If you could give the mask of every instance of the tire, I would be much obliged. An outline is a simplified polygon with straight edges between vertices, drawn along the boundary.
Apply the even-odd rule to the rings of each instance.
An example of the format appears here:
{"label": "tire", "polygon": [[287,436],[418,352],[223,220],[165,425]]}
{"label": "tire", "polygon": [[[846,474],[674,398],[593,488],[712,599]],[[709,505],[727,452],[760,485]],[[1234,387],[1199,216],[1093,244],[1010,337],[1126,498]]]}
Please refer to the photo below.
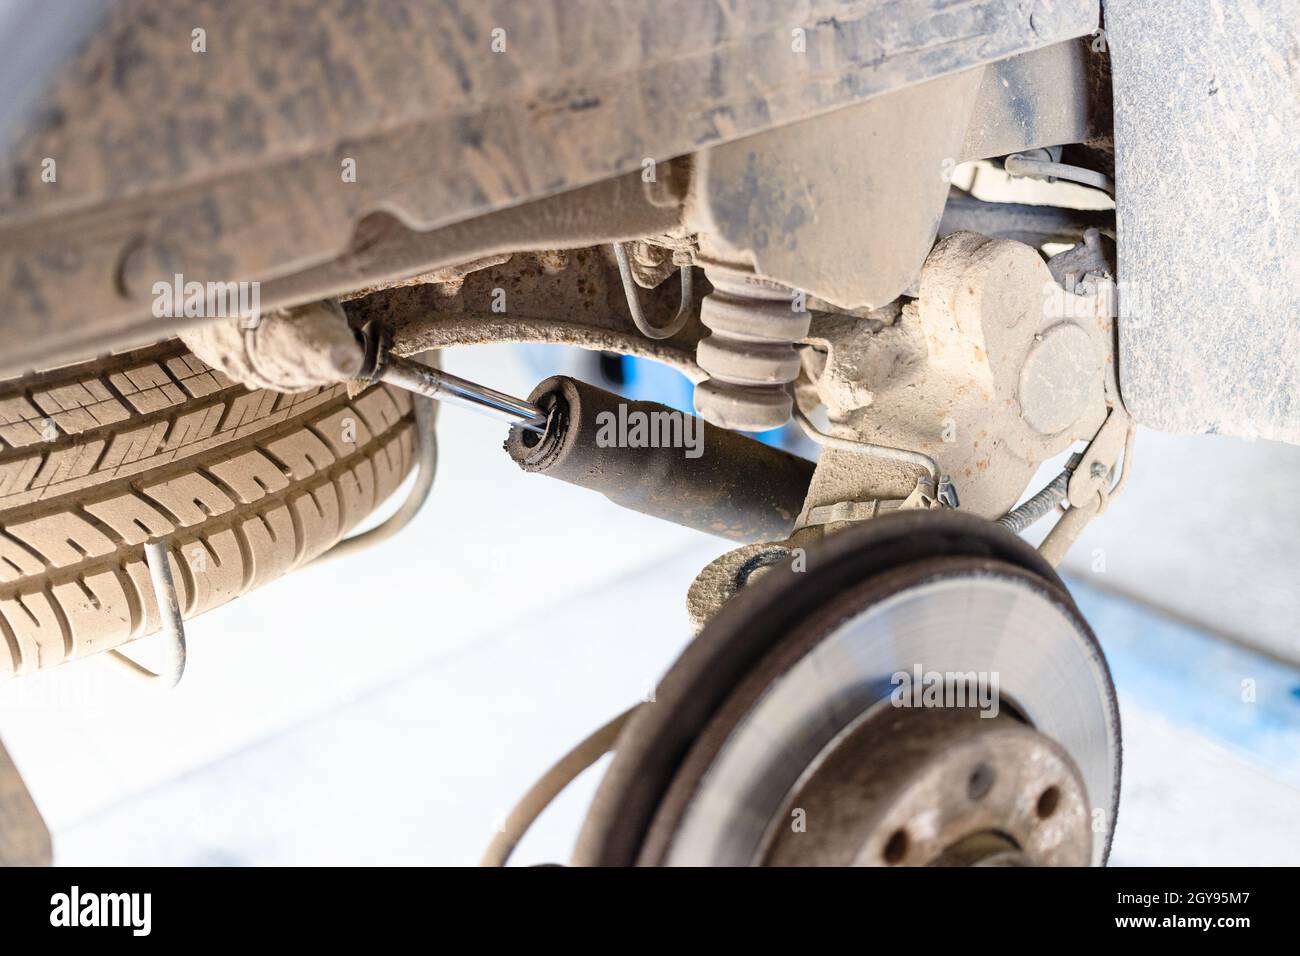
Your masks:
{"label": "tire", "polygon": [[343,385],[292,394],[249,389],[236,384],[174,342],[0,382],[0,677],[28,673],[93,654],[153,633],[161,625],[142,546],[149,539],[165,540],[183,615],[188,619],[276,578],[325,552],[398,487],[414,462],[416,433],[410,396],[388,386],[373,386],[350,400]]}

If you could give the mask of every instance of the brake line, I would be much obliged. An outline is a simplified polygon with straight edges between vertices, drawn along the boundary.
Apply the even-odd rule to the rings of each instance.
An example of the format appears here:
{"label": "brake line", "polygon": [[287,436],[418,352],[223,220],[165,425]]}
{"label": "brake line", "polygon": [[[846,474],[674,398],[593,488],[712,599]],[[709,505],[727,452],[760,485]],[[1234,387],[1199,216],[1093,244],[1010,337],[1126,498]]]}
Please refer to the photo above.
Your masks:
{"label": "brake line", "polygon": [[1115,193],[1114,181],[1104,173],[1082,167],[1062,163],[1048,159],[1037,158],[1021,153],[1008,155],[1003,162],[1004,169],[1009,175],[1048,180],[1056,179],[1064,180],[1099,189],[1113,197]]}
{"label": "brake line", "polygon": [[486,867],[506,866],[511,854],[533,823],[561,792],[583,772],[612,750],[626,722],[641,705],[637,704],[621,713],[596,730],[552,765],[515,805],[482,857],[480,865]]}

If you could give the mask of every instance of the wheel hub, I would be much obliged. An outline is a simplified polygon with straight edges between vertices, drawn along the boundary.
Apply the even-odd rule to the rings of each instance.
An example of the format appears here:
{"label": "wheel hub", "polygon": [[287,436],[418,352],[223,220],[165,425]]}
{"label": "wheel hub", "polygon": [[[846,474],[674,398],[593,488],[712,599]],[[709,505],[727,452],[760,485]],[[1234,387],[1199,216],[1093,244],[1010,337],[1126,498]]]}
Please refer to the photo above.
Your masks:
{"label": "wheel hub", "polygon": [[1064,749],[1007,713],[988,719],[972,708],[902,712],[878,708],[832,741],[795,789],[782,813],[771,823],[761,861],[766,865],[963,866],[1087,865],[1092,845],[1085,785]]}

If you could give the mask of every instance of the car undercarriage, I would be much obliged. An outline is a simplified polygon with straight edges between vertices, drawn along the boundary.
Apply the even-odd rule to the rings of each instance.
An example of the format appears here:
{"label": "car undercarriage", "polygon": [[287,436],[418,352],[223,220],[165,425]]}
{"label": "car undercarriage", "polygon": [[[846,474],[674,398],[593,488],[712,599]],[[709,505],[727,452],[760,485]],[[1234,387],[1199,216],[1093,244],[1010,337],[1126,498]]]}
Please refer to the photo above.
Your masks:
{"label": "car undercarriage", "polygon": [[[12,679],[97,654],[168,686],[186,672],[186,622],[295,568],[341,557],[382,576],[384,544],[436,496],[437,416],[473,412],[518,467],[723,540],[684,596],[694,637],[654,690],[563,755],[507,816],[482,862],[503,866],[531,824],[572,779],[612,751],[570,861],[575,865],[1104,866],[1120,808],[1121,738],[1115,687],[1098,642],[1056,569],[1068,550],[1127,485],[1139,426],[1300,442],[1296,294],[1299,271],[1295,12],[1125,0],[937,0],[606,4],[576,0],[513,4],[117,1],[64,16],[17,11],[39,63],[0,118],[0,270],[7,292],[0,347],[0,675]],[[557,373],[523,396],[446,372],[438,357],[456,346],[554,344],[666,364],[691,381],[693,413]],[[42,862],[50,852],[29,799],[23,838],[0,832],[0,861]],[[161,632],[162,662],[142,664],[130,644]],[[394,494],[397,509],[377,524],[366,522]],[[1049,529],[1036,547],[1019,536],[1033,525]],[[816,461],[780,445],[794,434]]]}

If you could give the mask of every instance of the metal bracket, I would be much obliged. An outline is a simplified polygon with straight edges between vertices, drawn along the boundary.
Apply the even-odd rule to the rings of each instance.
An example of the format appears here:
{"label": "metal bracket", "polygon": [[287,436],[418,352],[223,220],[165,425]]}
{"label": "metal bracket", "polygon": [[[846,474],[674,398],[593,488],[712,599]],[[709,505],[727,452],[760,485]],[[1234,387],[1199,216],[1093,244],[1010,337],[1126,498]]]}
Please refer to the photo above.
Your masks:
{"label": "metal bracket", "polygon": [[679,263],[680,283],[680,302],[678,310],[674,317],[666,326],[658,327],[651,325],[644,315],[631,266],[623,242],[614,242],[613,247],[631,318],[639,331],[648,338],[658,340],[671,338],[685,327],[691,316],[691,307],[693,300],[693,274],[689,255]]}
{"label": "metal bracket", "polygon": [[816,506],[810,509],[802,526],[806,528],[840,522],[868,520],[888,511],[901,510],[925,510],[937,508],[958,508],[955,488],[947,476],[941,476],[936,489],[936,483],[929,475],[923,475],[918,480],[915,488],[906,499],[875,499],[863,501],[844,501],[829,505]]}
{"label": "metal bracket", "polygon": [[47,827],[20,774],[2,744],[0,744],[0,866],[49,866],[52,862],[52,841]]}
{"label": "metal bracket", "polygon": [[1118,406],[1112,408],[1106,420],[1084,452],[1082,460],[1071,477],[1068,487],[1068,499],[1071,506],[1082,507],[1091,502],[1098,492],[1106,489],[1115,466],[1127,445],[1131,444],[1130,434],[1133,429],[1132,421],[1124,410]]}

